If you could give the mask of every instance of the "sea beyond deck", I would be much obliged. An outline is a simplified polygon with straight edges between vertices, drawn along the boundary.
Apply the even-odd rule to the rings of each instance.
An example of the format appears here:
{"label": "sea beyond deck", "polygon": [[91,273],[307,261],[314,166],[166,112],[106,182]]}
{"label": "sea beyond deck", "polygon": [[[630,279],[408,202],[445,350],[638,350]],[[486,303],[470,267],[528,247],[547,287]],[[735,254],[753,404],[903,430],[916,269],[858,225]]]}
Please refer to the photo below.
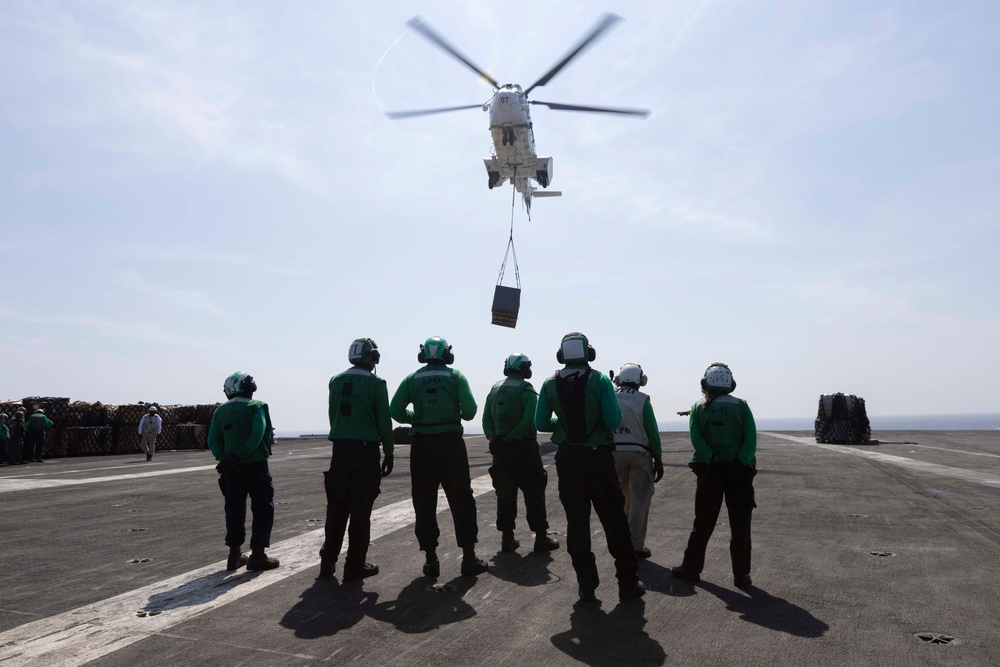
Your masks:
{"label": "sea beyond deck", "polygon": [[654,555],[639,564],[647,595],[619,604],[611,560],[596,516],[591,520],[600,575],[599,605],[578,604],[575,577],[565,546],[565,515],[559,502],[551,442],[541,443],[549,478],[547,501],[549,523],[564,547],[548,554],[534,554],[520,506],[518,553],[500,553],[488,454],[483,436],[466,437],[479,513],[479,555],[491,562],[489,574],[461,578],[451,518],[443,499],[439,501],[441,576],[435,580],[421,576],[422,555],[415,543],[406,446],[398,446],[394,473],[384,480],[374,513],[369,560],[380,565],[380,575],[358,582],[316,579],[325,512],[322,471],[328,468],[329,442],[317,439],[279,440],[271,461],[277,511],[270,553],[283,561],[279,569],[265,573],[225,572],[223,504],[212,459],[206,451],[160,451],[149,464],[143,455],[57,459],[41,464],[0,468],[0,665],[98,665],[103,667],[344,664],[367,665],[963,665],[1000,665],[1000,431],[873,432],[880,445],[817,445],[809,432],[760,433],[753,533],[753,587],[745,592],[733,586],[728,550],[728,520],[723,509],[700,584],[674,580],[669,568],[679,564],[693,518],[694,476],[687,467],[691,447],[685,433],[663,433],[665,476],[655,489],[647,544]]}

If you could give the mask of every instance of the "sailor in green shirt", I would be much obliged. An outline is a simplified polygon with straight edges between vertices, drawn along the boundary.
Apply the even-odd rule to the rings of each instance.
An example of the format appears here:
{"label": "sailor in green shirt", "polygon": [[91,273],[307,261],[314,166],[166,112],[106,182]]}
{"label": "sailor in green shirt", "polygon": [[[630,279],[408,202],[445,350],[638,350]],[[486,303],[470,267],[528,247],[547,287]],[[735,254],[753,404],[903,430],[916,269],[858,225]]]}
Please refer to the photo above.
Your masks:
{"label": "sailor in green shirt", "polygon": [[26,458],[30,461],[39,463],[43,462],[43,455],[45,443],[45,432],[55,424],[45,415],[44,409],[39,408],[28,418],[25,424],[26,433],[25,440]]}
{"label": "sailor in green shirt", "polygon": [[[251,398],[258,387],[249,374],[238,372],[228,376],[224,384],[224,391],[228,401],[217,408],[212,417],[208,438],[209,447],[216,460],[220,461],[216,468],[220,475],[219,484],[225,498],[226,532],[225,542],[230,548],[226,570],[235,570],[245,564],[248,570],[269,570],[279,566],[279,561],[266,555],[265,550],[269,545],[274,516],[274,488],[268,465],[273,439],[273,431],[267,404]],[[253,516],[250,544],[251,553],[248,559],[240,550],[245,540],[246,499],[249,494]]]}
{"label": "sailor in green shirt", "polygon": [[493,457],[493,464],[489,470],[497,498],[497,529],[502,532],[501,551],[514,552],[519,546],[519,541],[514,537],[518,488],[523,492],[528,526],[535,534],[534,551],[550,551],[559,548],[559,542],[547,535],[548,525],[545,506],[545,490],[547,483],[547,475],[541,460],[534,421],[537,393],[528,380],[532,375],[530,358],[523,354],[512,354],[505,360],[503,373],[507,377],[493,386],[487,398],[482,419],[484,432],[489,441],[489,450]]}
{"label": "sailor in green shirt", "polygon": [[756,506],[752,481],[756,473],[756,454],[757,434],[754,418],[746,401],[730,395],[737,385],[728,366],[714,362],[705,372],[701,382],[704,398],[692,407],[689,419],[691,440],[694,451],[689,465],[697,477],[694,526],[689,538],[682,565],[672,569],[674,577],[698,582],[704,566],[706,548],[715,526],[724,499],[727,506],[731,530],[730,552],[735,585],[740,588],[751,587],[751,514]]}
{"label": "sailor in green shirt", "polygon": [[535,414],[535,424],[538,431],[553,433],[551,440],[559,446],[555,459],[558,478],[559,496],[567,516],[567,547],[577,576],[580,601],[595,602],[599,579],[595,556],[591,549],[590,515],[592,506],[604,529],[610,553],[615,559],[620,601],[643,596],[646,589],[637,576],[638,560],[634,550],[621,485],[616,473],[613,454],[614,430],[619,427],[622,415],[612,382],[608,376],[591,368],[588,363],[596,359],[596,352],[584,334],[573,332],[563,337],[556,359],[566,366],[543,382]]}
{"label": "sailor in green shirt", "polygon": [[476,502],[472,489],[466,446],[463,437],[462,420],[468,421],[474,418],[478,408],[467,380],[460,371],[447,367],[454,362],[452,348],[445,339],[437,336],[426,339],[418,354],[418,362],[425,365],[406,377],[400,384],[391,401],[390,412],[391,418],[402,424],[411,424],[412,442],[410,450],[410,466],[412,498],[416,517],[415,532],[421,550],[425,552],[424,576],[435,577],[440,575],[440,564],[436,554],[439,532],[436,514],[438,488],[443,487],[454,519],[457,544],[463,549],[462,574],[472,576],[488,571],[488,564],[476,556],[475,547],[478,535]]}
{"label": "sailor in green shirt", "polygon": [[[327,507],[324,544],[320,552],[321,561],[320,578],[332,578],[349,521],[349,543],[345,561],[344,580],[358,580],[378,574],[379,567],[365,561],[370,541],[371,515],[374,503],[380,492],[380,480],[391,473],[393,466],[393,440],[386,381],[373,373],[381,355],[372,338],[359,338],[352,342],[348,351],[350,368],[335,376],[329,381],[329,440],[333,441],[330,469],[324,473]],[[380,443],[385,453],[385,458],[380,467]]]}

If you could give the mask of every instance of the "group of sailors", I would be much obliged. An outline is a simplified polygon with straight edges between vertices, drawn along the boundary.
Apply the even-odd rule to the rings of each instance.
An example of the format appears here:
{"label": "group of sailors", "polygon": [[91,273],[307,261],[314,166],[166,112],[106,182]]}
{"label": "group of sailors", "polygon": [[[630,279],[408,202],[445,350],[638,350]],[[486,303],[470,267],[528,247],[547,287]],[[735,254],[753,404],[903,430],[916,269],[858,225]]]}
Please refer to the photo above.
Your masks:
{"label": "group of sailors", "polygon": [[[576,574],[580,601],[596,602],[599,575],[591,545],[590,514],[594,510],[602,525],[615,566],[620,601],[644,596],[645,588],[638,576],[638,561],[652,555],[645,543],[653,485],[663,477],[662,447],[650,397],[641,390],[648,380],[639,364],[625,364],[614,378],[591,367],[597,353],[585,335],[573,331],[562,338],[556,357],[562,368],[533,388],[531,361],[525,354],[512,354],[504,361],[504,378],[491,388],[481,417],[493,461],[489,471],[497,498],[496,529],[501,532],[501,551],[510,552],[521,547],[514,531],[520,490],[535,552],[558,550],[560,543],[549,535],[545,499],[547,476],[539,453],[538,432],[549,433],[557,448],[555,456],[559,498],[567,518],[566,547]],[[455,368],[452,347],[441,337],[430,337],[420,347],[417,359],[422,366],[402,380],[390,402],[386,380],[374,373],[381,354],[371,338],[355,339],[348,349],[349,368],[329,381],[329,415],[332,458],[323,480],[327,499],[325,538],[320,554],[319,578],[333,578],[346,533],[348,544],[341,577],[348,581],[378,575],[379,567],[367,561],[373,508],[383,477],[392,473],[394,462],[392,419],[411,428],[409,463],[417,543],[424,554],[423,575],[440,577],[437,495],[443,489],[453,517],[457,545],[463,550],[460,574],[473,577],[488,571],[488,563],[477,555],[478,521],[462,422],[474,419],[479,409],[465,376]],[[701,379],[703,399],[692,407],[689,420],[693,451],[689,465],[697,478],[694,525],[681,564],[671,570],[676,578],[699,581],[706,549],[724,500],[729,512],[734,586],[751,587],[751,513],[755,506],[752,480],[756,472],[756,428],[748,403],[731,395],[736,385],[729,367],[713,362]],[[223,384],[228,401],[215,410],[209,433],[209,447],[218,461],[219,483],[225,497],[227,569],[268,570],[279,566],[278,560],[267,555],[274,513],[274,492],[268,467],[273,432],[267,404],[252,397],[258,386],[247,373],[234,373]],[[249,554],[243,553],[247,496],[253,513]]]}

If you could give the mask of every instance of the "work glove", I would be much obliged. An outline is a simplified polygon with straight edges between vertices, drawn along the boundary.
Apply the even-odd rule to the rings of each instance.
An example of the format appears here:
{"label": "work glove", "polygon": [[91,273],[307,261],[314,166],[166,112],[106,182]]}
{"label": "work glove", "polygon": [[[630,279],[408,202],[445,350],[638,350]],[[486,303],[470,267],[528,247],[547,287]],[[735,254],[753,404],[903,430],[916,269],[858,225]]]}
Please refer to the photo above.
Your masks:
{"label": "work glove", "polygon": [[225,457],[217,464],[216,469],[219,474],[222,475],[234,473],[237,471],[240,461],[236,455],[230,454]]}
{"label": "work glove", "polygon": [[390,454],[386,454],[384,457],[381,468],[381,476],[384,477],[388,476],[392,472],[394,463],[394,457]]}
{"label": "work glove", "polygon": [[654,473],[653,482],[658,483],[663,477],[664,473],[664,469],[662,461],[654,459],[653,462],[653,469]]}
{"label": "work glove", "polygon": [[744,481],[751,480],[756,472],[750,467],[737,460],[734,465],[733,480],[736,481]]}

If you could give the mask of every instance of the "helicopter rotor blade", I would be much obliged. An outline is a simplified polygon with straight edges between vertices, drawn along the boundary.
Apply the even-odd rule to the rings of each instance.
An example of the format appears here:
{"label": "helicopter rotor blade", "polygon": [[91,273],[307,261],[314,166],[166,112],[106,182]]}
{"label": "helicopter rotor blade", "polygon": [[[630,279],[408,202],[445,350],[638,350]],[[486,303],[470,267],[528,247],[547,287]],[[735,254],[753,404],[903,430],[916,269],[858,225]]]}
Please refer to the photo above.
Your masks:
{"label": "helicopter rotor blade", "polygon": [[395,112],[384,112],[386,116],[392,119],[398,119],[443,113],[460,110],[482,108],[484,104],[474,104],[461,106],[418,110]]}
{"label": "helicopter rotor blade", "polygon": [[613,13],[606,13],[587,35],[558,63],[539,79],[524,91],[526,97],[534,88],[544,86],[550,81],[568,64],[607,30],[623,18]]}
{"label": "helicopter rotor blade", "polygon": [[584,112],[605,113],[640,116],[644,118],[650,116],[650,110],[601,107],[576,105],[529,100],[528,104],[536,104],[543,105],[555,110],[578,111]]}
{"label": "helicopter rotor blade", "polygon": [[481,69],[438,34],[418,16],[416,16],[407,21],[407,25],[422,35],[430,41],[460,61],[466,66],[478,74],[482,78],[496,89],[500,88],[500,84],[488,74]]}

